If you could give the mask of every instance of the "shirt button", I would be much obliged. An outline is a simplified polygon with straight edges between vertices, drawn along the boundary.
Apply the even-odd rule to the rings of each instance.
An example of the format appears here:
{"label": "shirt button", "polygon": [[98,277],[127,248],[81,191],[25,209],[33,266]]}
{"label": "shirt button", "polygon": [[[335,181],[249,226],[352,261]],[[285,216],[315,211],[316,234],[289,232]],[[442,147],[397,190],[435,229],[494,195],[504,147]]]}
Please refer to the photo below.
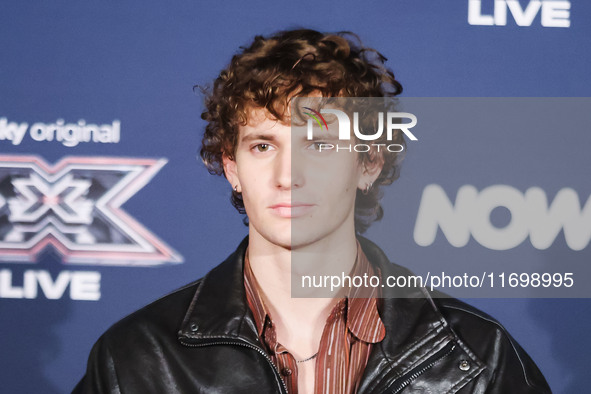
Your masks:
{"label": "shirt button", "polygon": [[292,370],[289,368],[284,368],[281,370],[281,374],[284,376],[290,376],[292,374]]}

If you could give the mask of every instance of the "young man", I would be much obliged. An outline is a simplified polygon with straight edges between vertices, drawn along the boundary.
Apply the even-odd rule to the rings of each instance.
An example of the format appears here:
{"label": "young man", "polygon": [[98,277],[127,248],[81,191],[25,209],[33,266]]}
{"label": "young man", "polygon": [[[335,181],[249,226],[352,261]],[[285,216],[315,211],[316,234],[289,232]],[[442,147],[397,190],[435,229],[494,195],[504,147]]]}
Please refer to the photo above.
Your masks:
{"label": "young man", "polygon": [[[251,46],[236,55],[215,82],[203,115],[207,123],[201,155],[210,172],[225,176],[231,185],[233,206],[248,216],[249,235],[229,258],[201,279],[157,301],[116,324],[101,337],[91,352],[87,373],[74,392],[175,393],[546,393],[551,392],[535,364],[494,319],[450,297],[436,300],[422,288],[397,289],[386,297],[379,288],[342,288],[322,298],[292,298],[291,280],[332,266],[352,276],[408,275],[408,270],[390,263],[379,247],[357,235],[383,214],[379,204],[380,186],[390,184],[398,177],[399,154],[386,151],[338,152],[327,148],[334,137],[327,123],[324,140],[303,138],[292,125],[302,116],[289,104],[297,97],[391,97],[401,93],[401,87],[379,53],[347,38],[347,34],[325,34],[309,30],[294,30],[255,39]],[[402,133],[397,131],[389,142],[404,147]]]}

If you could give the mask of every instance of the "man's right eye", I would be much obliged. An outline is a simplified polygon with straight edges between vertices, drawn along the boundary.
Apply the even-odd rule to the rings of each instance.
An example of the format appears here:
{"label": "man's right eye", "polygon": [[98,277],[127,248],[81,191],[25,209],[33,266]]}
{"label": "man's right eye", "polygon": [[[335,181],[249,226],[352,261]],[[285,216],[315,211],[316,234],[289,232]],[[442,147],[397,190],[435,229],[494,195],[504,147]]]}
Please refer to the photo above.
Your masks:
{"label": "man's right eye", "polygon": [[270,146],[269,144],[257,144],[252,148],[258,152],[265,152],[269,150]]}

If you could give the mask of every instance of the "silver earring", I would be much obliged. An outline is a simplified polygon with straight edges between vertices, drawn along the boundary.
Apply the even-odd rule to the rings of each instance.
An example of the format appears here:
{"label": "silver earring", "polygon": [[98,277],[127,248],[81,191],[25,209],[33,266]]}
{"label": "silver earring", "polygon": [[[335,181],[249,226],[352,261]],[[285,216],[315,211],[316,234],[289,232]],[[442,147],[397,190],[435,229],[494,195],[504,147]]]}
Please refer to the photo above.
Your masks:
{"label": "silver earring", "polygon": [[235,185],[234,188],[234,190],[237,194],[238,192],[238,185]]}
{"label": "silver earring", "polygon": [[370,190],[373,185],[373,182],[369,182],[366,186],[364,190],[361,192],[365,195],[367,195],[368,194]]}

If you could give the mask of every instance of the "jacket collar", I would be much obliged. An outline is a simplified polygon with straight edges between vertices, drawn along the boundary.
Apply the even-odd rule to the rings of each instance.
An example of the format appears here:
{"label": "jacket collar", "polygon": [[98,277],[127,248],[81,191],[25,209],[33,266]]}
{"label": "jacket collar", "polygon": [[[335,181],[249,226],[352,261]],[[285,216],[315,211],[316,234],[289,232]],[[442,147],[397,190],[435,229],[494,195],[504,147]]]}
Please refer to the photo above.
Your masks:
{"label": "jacket collar", "polygon": [[[385,376],[402,376],[420,363],[435,355],[447,346],[456,337],[425,289],[420,287],[410,288],[392,288],[384,287],[379,310],[386,329],[386,337],[371,354],[358,389],[358,393],[375,392],[381,392],[386,389],[379,386],[379,382],[387,380]],[[390,262],[382,250],[372,242],[362,237],[358,238],[368,259],[380,272],[383,280],[389,276],[410,276],[414,275],[410,270]]]}
{"label": "jacket collar", "polygon": [[248,245],[248,236],[240,244],[235,252],[230,255],[224,262],[213,269],[203,278],[188,309],[179,332],[180,337],[198,339],[217,338],[242,339],[256,346],[258,337],[253,317],[248,307],[243,281],[243,271],[245,251]]}
{"label": "jacket collar", "polygon": [[[371,353],[364,375],[360,383],[359,392],[375,391],[377,383],[386,375],[402,375],[421,362],[440,351],[455,337],[449,326],[426,291],[421,288],[402,289],[398,288],[384,293],[378,307],[386,329],[386,336]],[[213,269],[203,278],[187,311],[179,333],[179,339],[193,341],[220,339],[243,341],[258,347],[258,337],[255,322],[247,303],[243,280],[243,269],[245,252],[248,245],[247,236],[235,251],[224,262]],[[362,237],[357,237],[363,250],[371,264],[380,271],[383,279],[389,275],[413,275],[407,269],[391,263],[380,248],[370,241]]]}

